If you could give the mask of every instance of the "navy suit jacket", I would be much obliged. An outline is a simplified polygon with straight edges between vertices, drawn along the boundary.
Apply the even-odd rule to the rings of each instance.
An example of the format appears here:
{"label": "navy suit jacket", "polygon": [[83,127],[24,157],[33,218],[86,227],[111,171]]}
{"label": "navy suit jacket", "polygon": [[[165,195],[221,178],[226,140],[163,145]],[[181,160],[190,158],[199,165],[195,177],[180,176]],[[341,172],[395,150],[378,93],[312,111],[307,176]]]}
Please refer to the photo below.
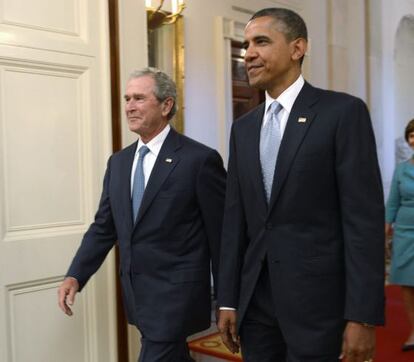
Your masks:
{"label": "navy suit jacket", "polygon": [[110,157],[105,175],[102,194],[95,220],[86,233],[69,269],[67,275],[77,278],[81,289],[100,266],[114,243],[118,241],[120,256],[120,274],[126,313],[130,323],[135,324],[148,339],[156,341],[176,341],[210,326],[211,312],[210,263],[215,279],[217,275],[219,247],[224,206],[225,172],[220,155],[215,151],[178,133],[171,129],[161,149],[147,184],[136,222],[132,220],[130,185],[131,170],[137,142]]}
{"label": "navy suit jacket", "polygon": [[310,346],[307,350],[331,345],[335,352],[346,320],[382,324],[384,320],[384,210],[383,193],[372,126],[366,105],[359,99],[349,95],[315,88],[305,82],[292,108],[278,154],[270,203],[266,203],[259,158],[260,130],[264,112],[264,103],[234,123],[232,127],[220,267],[219,294],[219,306],[237,307],[240,327],[264,261],[268,263],[276,315],[286,338]]}

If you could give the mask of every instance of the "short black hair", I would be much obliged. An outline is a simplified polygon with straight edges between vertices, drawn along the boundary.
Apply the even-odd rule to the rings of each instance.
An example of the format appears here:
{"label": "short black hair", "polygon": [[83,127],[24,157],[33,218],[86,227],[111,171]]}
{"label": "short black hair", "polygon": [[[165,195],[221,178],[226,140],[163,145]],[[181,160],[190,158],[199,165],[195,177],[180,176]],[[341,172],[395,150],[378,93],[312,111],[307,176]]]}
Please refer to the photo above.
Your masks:
{"label": "short black hair", "polygon": [[283,33],[288,41],[294,40],[298,38],[304,38],[307,42],[307,28],[305,23],[301,16],[295,12],[291,10],[283,8],[266,8],[256,12],[251,18],[250,21],[257,18],[266,16],[271,17],[276,21],[279,28],[278,30]]}
{"label": "short black hair", "polygon": [[405,129],[405,139],[408,143],[409,134],[413,132],[414,132],[414,119],[413,119],[409,121]]}

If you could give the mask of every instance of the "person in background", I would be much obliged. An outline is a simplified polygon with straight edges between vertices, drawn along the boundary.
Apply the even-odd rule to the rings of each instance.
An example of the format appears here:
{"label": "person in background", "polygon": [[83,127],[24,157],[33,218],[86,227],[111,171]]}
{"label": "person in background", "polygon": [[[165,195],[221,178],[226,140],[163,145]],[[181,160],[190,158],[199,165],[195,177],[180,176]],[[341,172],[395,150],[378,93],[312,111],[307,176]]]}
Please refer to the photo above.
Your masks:
{"label": "person in background", "polygon": [[[414,351],[414,158],[410,159],[398,164],[395,169],[388,199],[386,206],[385,232],[387,237],[392,237],[392,243],[391,264],[389,278],[390,283],[401,286],[405,308],[411,328],[409,335],[402,347],[402,351]],[[411,148],[414,148],[414,118],[408,122],[405,131],[405,139]]]}
{"label": "person in background", "polygon": [[210,269],[217,282],[219,250],[224,204],[225,182],[226,173],[220,156],[217,151],[176,132],[169,123],[176,111],[176,85],[168,75],[154,68],[146,68],[132,73],[126,87],[125,98],[125,110],[130,130],[139,136],[136,142],[110,157],[104,179],[102,196],[95,218],[85,235],[63,282],[58,291],[59,306],[67,315],[71,315],[76,293],[80,292],[92,275],[96,272],[115,243],[119,244],[120,264],[120,277],[128,322],[137,326],[142,336],[139,362],[176,362],[193,361],[189,354],[186,339],[189,335],[208,328],[211,320],[211,302]]}

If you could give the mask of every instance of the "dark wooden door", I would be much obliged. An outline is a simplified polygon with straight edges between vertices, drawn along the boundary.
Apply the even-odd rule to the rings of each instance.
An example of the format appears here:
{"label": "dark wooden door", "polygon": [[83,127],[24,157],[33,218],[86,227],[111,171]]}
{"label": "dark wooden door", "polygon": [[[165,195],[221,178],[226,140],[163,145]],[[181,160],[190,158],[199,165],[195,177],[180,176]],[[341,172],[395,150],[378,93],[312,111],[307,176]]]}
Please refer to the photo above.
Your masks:
{"label": "dark wooden door", "polygon": [[[120,101],[121,88],[119,65],[120,60],[119,51],[119,37],[118,8],[119,0],[108,0],[108,15],[110,38],[110,55],[111,77],[111,98],[112,120],[112,130],[113,152],[119,151],[122,147],[121,130],[121,115],[122,109]],[[116,256],[116,301],[117,323],[118,362],[128,362],[128,326],[124,311],[120,281],[118,276],[119,264],[119,249],[117,245],[115,250]]]}
{"label": "dark wooden door", "polygon": [[245,69],[244,54],[245,51],[242,47],[242,43],[234,41],[232,41],[231,46],[232,77],[233,107],[233,112],[234,120],[238,118],[264,101],[265,98],[264,91],[249,87],[247,74]]}

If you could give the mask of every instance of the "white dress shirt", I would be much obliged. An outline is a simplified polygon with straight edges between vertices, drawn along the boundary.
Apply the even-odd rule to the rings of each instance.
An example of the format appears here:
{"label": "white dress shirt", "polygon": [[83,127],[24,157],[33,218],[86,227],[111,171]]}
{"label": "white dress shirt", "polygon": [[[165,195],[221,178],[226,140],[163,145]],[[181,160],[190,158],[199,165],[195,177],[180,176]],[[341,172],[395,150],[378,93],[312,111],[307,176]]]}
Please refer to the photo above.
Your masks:
{"label": "white dress shirt", "polygon": [[[300,75],[297,80],[293,83],[285,90],[281,93],[277,99],[272,98],[266,90],[265,97],[266,95],[265,106],[265,111],[263,119],[262,128],[270,118],[270,107],[272,103],[276,100],[283,107],[279,114],[281,138],[283,138],[284,133],[291,110],[296,99],[304,84],[304,79],[302,75]],[[218,309],[222,310],[236,310],[235,308],[223,306]]]}
{"label": "white dress shirt", "polygon": [[283,107],[279,114],[280,124],[280,132],[282,139],[284,134],[284,133],[291,110],[296,99],[304,84],[304,79],[302,75],[300,75],[297,80],[293,83],[285,90],[281,93],[277,99],[272,98],[266,90],[265,97],[266,95],[265,106],[265,113],[263,118],[262,127],[263,127],[270,117],[270,107],[272,103],[276,100]]}
{"label": "white dress shirt", "polygon": [[159,153],[162,146],[171,128],[169,123],[157,136],[152,139],[146,144],[142,143],[141,137],[138,141],[137,148],[135,154],[131,172],[131,198],[134,181],[135,171],[139,155],[139,149],[144,145],[148,147],[149,151],[144,158],[143,163],[143,169],[145,181],[144,184],[146,188],[146,186]]}

